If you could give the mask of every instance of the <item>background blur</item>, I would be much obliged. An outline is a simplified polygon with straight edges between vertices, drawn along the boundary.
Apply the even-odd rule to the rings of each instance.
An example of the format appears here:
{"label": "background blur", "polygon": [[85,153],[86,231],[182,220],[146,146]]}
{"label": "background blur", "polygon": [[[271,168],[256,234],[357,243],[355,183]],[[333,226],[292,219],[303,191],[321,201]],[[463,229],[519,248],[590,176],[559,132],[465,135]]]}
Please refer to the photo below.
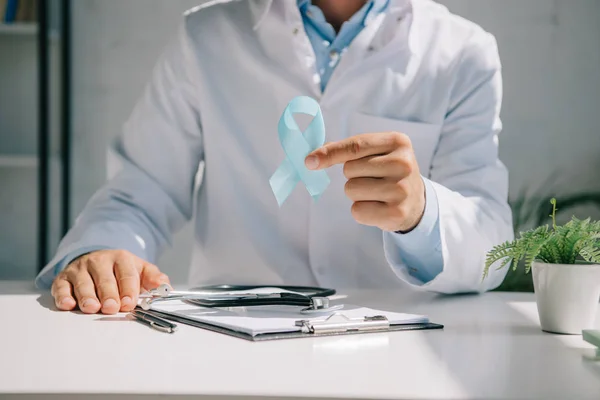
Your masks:
{"label": "background blur", "polygon": [[[149,76],[154,63],[180,21],[182,12],[203,1],[196,0],[47,0],[30,19],[0,25],[0,260],[0,279],[33,279],[43,259],[50,259],[64,230],[74,219],[105,178],[106,150],[109,142],[120,130]],[[515,216],[516,232],[546,221],[550,196],[557,196],[561,220],[572,216],[600,218],[600,127],[598,123],[600,108],[600,0],[442,0],[451,11],[478,23],[497,37],[503,66],[504,98],[502,114],[504,129],[500,142],[502,159],[510,170],[510,199]],[[191,231],[188,227],[179,234],[174,247],[163,256],[159,264],[175,282],[186,282]],[[514,290],[530,290],[530,278],[518,271],[509,274],[503,288]],[[0,0],[1,11],[11,0]]]}

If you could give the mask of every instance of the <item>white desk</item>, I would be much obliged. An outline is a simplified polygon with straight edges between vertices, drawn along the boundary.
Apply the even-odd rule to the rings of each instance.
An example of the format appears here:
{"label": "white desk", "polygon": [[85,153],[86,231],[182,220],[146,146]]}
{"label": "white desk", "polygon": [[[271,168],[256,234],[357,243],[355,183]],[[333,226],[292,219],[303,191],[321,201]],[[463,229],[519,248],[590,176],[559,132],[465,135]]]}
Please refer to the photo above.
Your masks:
{"label": "white desk", "polygon": [[[553,335],[540,332],[533,294],[490,293],[480,296],[440,297],[432,294],[365,292],[351,294],[351,302],[391,310],[428,314],[432,321],[445,324],[445,330],[364,334],[351,336],[314,338],[254,343],[183,325],[172,335],[161,333],[120,316],[87,315],[55,311],[49,294],[35,293],[30,284],[0,283],[0,398],[42,398],[36,394],[56,394],[53,398],[83,398],[82,393],[96,399],[119,393],[119,398],[134,399],[166,395],[246,397],[350,398],[453,399],[481,398],[600,399],[600,362],[587,361],[581,355],[593,349],[578,336]],[[6,393],[33,394],[25,397],[2,395]]]}

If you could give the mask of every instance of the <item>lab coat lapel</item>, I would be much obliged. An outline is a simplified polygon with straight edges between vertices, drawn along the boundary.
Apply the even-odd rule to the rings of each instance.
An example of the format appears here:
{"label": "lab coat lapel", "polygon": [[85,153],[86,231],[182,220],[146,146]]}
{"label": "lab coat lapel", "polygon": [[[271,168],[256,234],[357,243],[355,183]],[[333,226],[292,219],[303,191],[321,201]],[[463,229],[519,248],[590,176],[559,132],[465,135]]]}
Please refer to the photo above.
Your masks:
{"label": "lab coat lapel", "polygon": [[[348,75],[362,71],[359,67],[363,65],[362,61],[374,56],[384,54],[391,49],[395,52],[404,49],[410,50],[409,41],[412,34],[410,21],[405,20],[406,15],[412,12],[412,0],[392,0],[387,12],[379,14],[368,23],[352,42],[342,56],[339,64],[334,71],[328,84],[327,92],[339,92],[338,88],[334,88],[338,82],[348,83]],[[408,57],[401,58],[406,61]]]}
{"label": "lab coat lapel", "polygon": [[350,68],[362,59],[363,59],[368,50],[370,45],[381,26],[385,18],[385,14],[381,13],[376,17],[356,36],[342,56],[340,61],[333,73],[330,82],[332,84]]}
{"label": "lab coat lapel", "polygon": [[316,71],[315,65],[316,59],[311,43],[305,33],[303,23],[296,0],[253,0],[251,4],[255,20],[255,32],[264,53],[273,63],[274,67],[281,76],[287,76],[289,82],[300,82],[301,86],[297,88],[301,93],[313,96],[318,99],[321,95],[318,83],[314,78]]}

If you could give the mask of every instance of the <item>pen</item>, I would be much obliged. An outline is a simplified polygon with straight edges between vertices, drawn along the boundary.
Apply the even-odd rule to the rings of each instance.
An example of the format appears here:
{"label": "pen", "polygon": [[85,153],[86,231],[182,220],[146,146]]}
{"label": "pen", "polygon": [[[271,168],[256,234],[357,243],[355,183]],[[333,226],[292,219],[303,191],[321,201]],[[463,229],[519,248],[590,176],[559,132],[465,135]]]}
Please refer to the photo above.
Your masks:
{"label": "pen", "polygon": [[135,309],[129,314],[133,317],[138,321],[152,328],[162,332],[169,333],[174,333],[177,329],[177,325],[170,322],[165,319],[155,316],[145,311]]}

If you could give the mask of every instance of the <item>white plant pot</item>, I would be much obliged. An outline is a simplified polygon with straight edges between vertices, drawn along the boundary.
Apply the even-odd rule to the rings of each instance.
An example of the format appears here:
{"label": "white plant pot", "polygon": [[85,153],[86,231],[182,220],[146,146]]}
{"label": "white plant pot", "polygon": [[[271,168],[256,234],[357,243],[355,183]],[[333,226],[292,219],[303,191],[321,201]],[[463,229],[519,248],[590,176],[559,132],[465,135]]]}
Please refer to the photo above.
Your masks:
{"label": "white plant pot", "polygon": [[532,266],[533,281],[541,327],[543,331],[565,334],[581,334],[583,329],[595,329],[597,311],[600,298],[600,265],[591,265],[579,264],[571,265],[534,262]]}

